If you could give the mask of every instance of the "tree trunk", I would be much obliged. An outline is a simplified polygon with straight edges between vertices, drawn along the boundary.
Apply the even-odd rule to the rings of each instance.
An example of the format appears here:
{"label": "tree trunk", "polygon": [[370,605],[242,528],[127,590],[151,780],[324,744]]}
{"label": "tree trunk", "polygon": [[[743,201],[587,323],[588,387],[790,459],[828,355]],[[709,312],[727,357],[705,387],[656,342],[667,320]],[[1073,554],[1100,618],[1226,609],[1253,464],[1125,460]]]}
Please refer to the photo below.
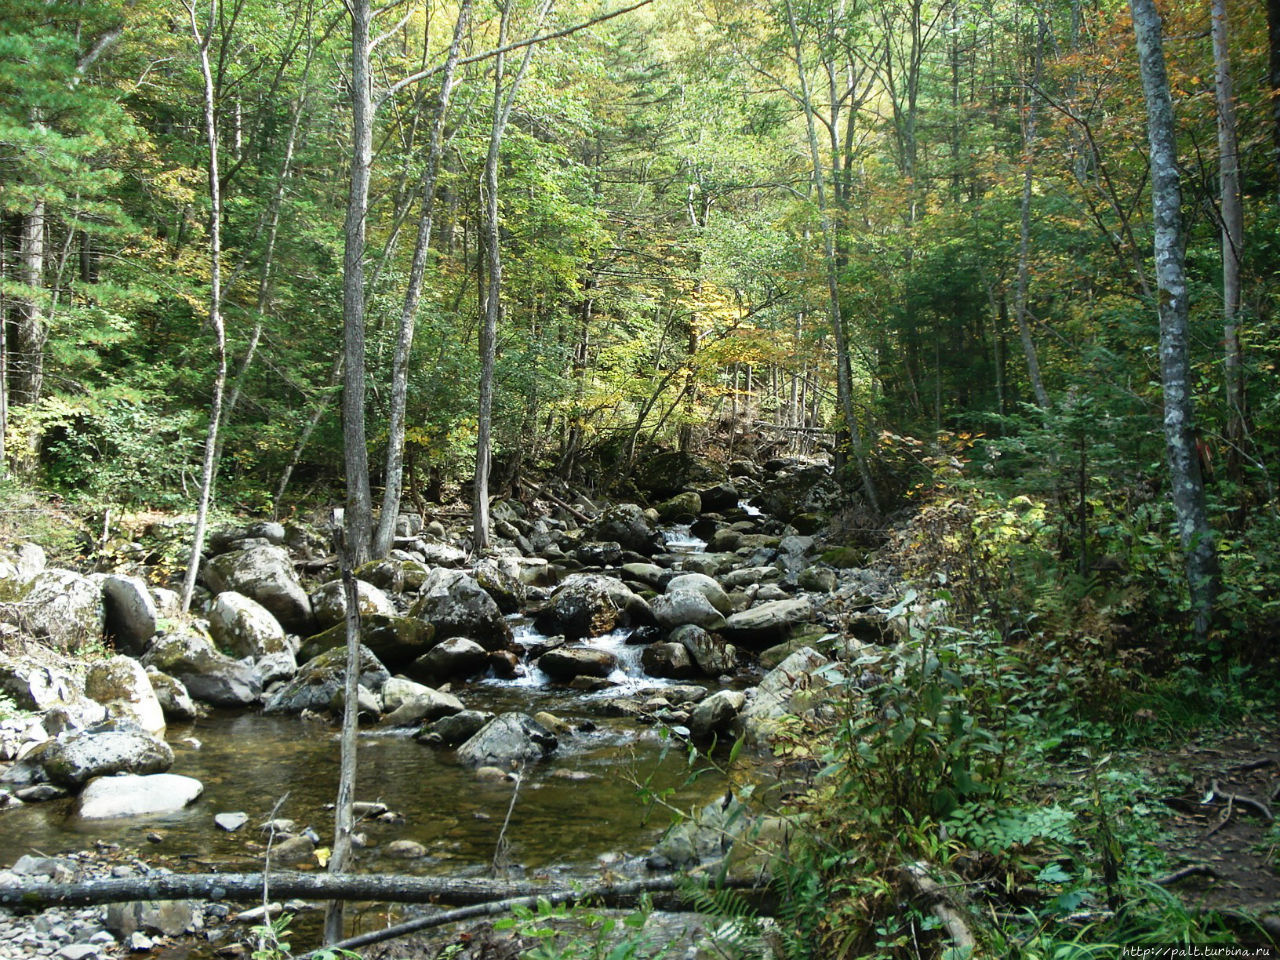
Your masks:
{"label": "tree trunk", "polygon": [[838,400],[848,433],[855,462],[868,504],[874,512],[879,512],[878,499],[866,460],[861,434],[853,404],[849,351],[839,298],[839,281],[837,265],[835,229],[826,205],[825,174],[818,143],[815,118],[798,30],[791,2],[787,0],[786,9],[806,120],[813,179],[823,235],[829,313],[836,349],[837,387]]}
{"label": "tree trunk", "polygon": [[210,282],[209,301],[210,322],[215,336],[216,373],[202,468],[200,492],[190,554],[181,599],[181,610],[185,614],[189,609],[201,561],[208,515],[218,466],[219,432],[227,373],[227,358],[225,328],[222,316],[221,261],[221,187],[214,83],[208,53],[214,27],[218,20],[218,0],[210,0],[209,17],[203,33],[198,23],[195,2],[191,1],[188,9],[191,31],[197,47],[203,85],[204,131],[209,152],[207,173],[210,204],[209,235]]}
{"label": "tree trunk", "polygon": [[1224,375],[1228,412],[1227,435],[1229,444],[1228,461],[1233,478],[1239,471],[1239,447],[1244,438],[1245,396],[1241,345],[1238,327],[1241,302],[1241,266],[1244,237],[1244,225],[1235,106],[1229,53],[1227,0],[1212,0],[1212,31],[1216,84],[1215,91],[1218,145],[1222,240],[1224,340]]}
{"label": "tree trunk", "polygon": [[383,501],[372,546],[373,557],[384,557],[391,550],[403,487],[405,419],[407,406],[408,370],[416,326],[416,319],[430,247],[436,186],[443,148],[445,123],[454,84],[454,75],[463,36],[466,31],[473,0],[464,0],[459,10],[443,73],[442,83],[429,143],[428,160],[421,179],[421,208],[409,281],[402,307],[393,361],[392,386]]}
{"label": "tree trunk", "polygon": [[22,218],[19,246],[19,280],[26,293],[18,302],[17,317],[10,357],[10,400],[16,405],[35,403],[42,390],[44,349],[48,336],[47,321],[42,302],[45,252],[46,202],[42,199],[35,202]]}
{"label": "tree trunk", "polygon": [[1267,0],[1269,63],[1269,77],[1272,94],[1271,101],[1271,109],[1274,174],[1276,178],[1277,201],[1280,202],[1280,0]]}
{"label": "tree trunk", "polygon": [[1043,410],[1048,410],[1049,398],[1043,381],[1036,348],[1031,332],[1028,316],[1030,233],[1034,159],[1038,130],[1038,93],[1043,71],[1043,50],[1046,27],[1042,16],[1037,24],[1037,37],[1034,47],[1033,81],[1030,89],[1023,94],[1030,99],[1026,106],[1023,134],[1023,178],[1020,208],[1020,229],[1017,282],[1015,293],[1015,317],[1031,383],[1037,404]]}
{"label": "tree trunk", "polygon": [[1219,587],[1219,571],[1213,535],[1208,523],[1203,482],[1195,442],[1194,407],[1189,385],[1188,312],[1180,177],[1178,172],[1174,117],[1162,45],[1162,24],[1153,0],[1129,0],[1148,120],[1160,343],[1160,362],[1164,399],[1164,427],[1167,460],[1180,540],[1184,551],[1196,640],[1203,644],[1208,632]]}
{"label": "tree trunk", "polygon": [[364,257],[372,147],[373,108],[371,92],[371,0],[352,0],[348,5],[352,22],[352,73],[350,78],[352,103],[352,147],[349,193],[344,232],[343,309],[344,369],[342,404],[343,440],[347,495],[344,520],[346,544],[355,567],[369,560],[372,530],[372,502],[368,466],[365,415],[365,324]]}
{"label": "tree trunk", "polygon": [[[529,45],[525,49],[521,65],[509,88],[504,91],[503,78],[505,55],[500,51],[495,57],[493,118],[484,172],[484,186],[486,206],[486,250],[488,274],[480,341],[481,375],[480,379],[476,461],[473,496],[473,542],[477,554],[487,551],[490,545],[488,491],[492,460],[492,413],[494,368],[496,357],[496,335],[501,312],[501,288],[502,274],[497,172],[502,138],[520,86],[526,74],[535,46]],[[502,10],[498,46],[499,50],[505,46],[513,0],[505,0]],[[539,34],[552,5],[552,0],[542,0],[532,35]]]}

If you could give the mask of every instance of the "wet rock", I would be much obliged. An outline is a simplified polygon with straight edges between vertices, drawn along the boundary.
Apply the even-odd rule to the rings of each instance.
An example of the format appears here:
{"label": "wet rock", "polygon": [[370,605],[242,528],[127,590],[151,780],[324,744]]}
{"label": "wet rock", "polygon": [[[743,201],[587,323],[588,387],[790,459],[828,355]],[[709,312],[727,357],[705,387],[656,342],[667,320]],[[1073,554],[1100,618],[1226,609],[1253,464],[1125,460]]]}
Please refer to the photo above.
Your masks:
{"label": "wet rock", "polygon": [[402,704],[416,695],[432,692],[431,688],[421,683],[399,676],[395,676],[385,681],[381,691],[384,710],[391,713]]}
{"label": "wet rock", "polygon": [[195,801],[203,791],[203,785],[196,779],[174,774],[161,773],[144,776],[132,775],[101,777],[89,782],[78,798],[78,815],[85,819],[105,819],[177,811]]}
{"label": "wet rock", "polygon": [[146,665],[151,666],[181,681],[193,698],[216,706],[239,707],[257,703],[261,696],[261,683],[251,664],[228,657],[215,649],[209,637],[191,628],[159,635],[142,661]]}
{"label": "wet rock", "polygon": [[250,657],[255,659],[266,654],[289,650],[283,627],[267,609],[245,595],[231,590],[218,595],[208,613],[209,631],[214,642],[237,658]]}
{"label": "wet rock", "polygon": [[387,856],[399,859],[419,859],[427,855],[427,848],[419,842],[409,839],[397,839],[387,844],[384,851]]}
{"label": "wet rock", "polygon": [[503,649],[512,641],[511,630],[496,602],[473,577],[459,571],[435,570],[424,585],[420,596],[411,609],[411,615],[433,624],[437,640],[442,640],[457,636],[469,637],[489,650]]}
{"label": "wet rock", "polygon": [[489,653],[478,643],[466,637],[454,637],[438,644],[425,654],[414,661],[410,672],[438,682],[454,679],[465,679],[484,673],[488,667]]}
{"label": "wet rock", "polygon": [[651,676],[678,679],[695,676],[698,671],[688,651],[681,643],[655,643],[645,648],[642,654],[642,665],[646,673]]}
{"label": "wet rock", "polygon": [[103,705],[112,717],[121,718],[136,724],[146,733],[160,735],[166,727],[164,712],[145,669],[138,661],[126,656],[113,656],[90,663],[86,671],[85,694]]}
{"label": "wet rock", "polygon": [[[304,710],[328,711],[340,691],[345,689],[346,649],[334,649],[321,654],[301,667],[295,677],[270,696],[264,707],[264,714],[282,713],[289,714],[300,713]],[[390,675],[388,671],[366,646],[362,645],[359,652],[359,683],[372,691],[379,692]]]}
{"label": "wet rock", "polygon": [[476,734],[457,749],[458,762],[471,766],[506,766],[514,762],[540,760],[555,750],[557,743],[555,736],[527,715],[511,712],[498,715]]}
{"label": "wet rock", "polygon": [[682,492],[659,504],[655,507],[659,520],[665,523],[690,523],[704,510],[700,495],[695,492]]}
{"label": "wet rock", "polygon": [[247,823],[249,818],[247,814],[243,812],[225,812],[214,815],[214,822],[217,827],[227,832],[234,832],[238,830]]}
{"label": "wet rock", "polygon": [[271,848],[271,858],[273,863],[286,864],[295,864],[310,861],[314,859],[316,844],[310,837],[304,834],[284,839]]}
{"label": "wet rock", "polygon": [[585,535],[588,540],[594,541],[617,542],[624,549],[650,556],[660,545],[660,541],[643,511],[637,504],[623,503],[610,507],[595,521],[585,527]]}
{"label": "wet rock", "polygon": [[566,646],[559,647],[544,654],[537,660],[538,667],[554,680],[570,680],[578,676],[607,677],[617,666],[617,657],[610,652],[587,646]]}
{"label": "wet rock", "polygon": [[138,729],[88,731],[73,734],[50,745],[41,756],[41,763],[50,782],[69,788],[77,788],[92,778],[120,773],[146,774],[163,772],[173,764],[173,750],[165,743]]}
{"label": "wet rock", "polygon": [[[337,624],[345,624],[346,612],[346,599],[344,583],[340,580],[333,580],[322,585],[309,596],[316,626],[321,632]],[[372,584],[358,579],[355,582],[358,608],[362,618],[377,615],[388,617],[396,615],[397,611],[388,595]]]}
{"label": "wet rock", "polygon": [[737,507],[741,498],[739,490],[730,481],[725,481],[713,486],[704,488],[699,491],[702,511],[707,512],[720,512]]}
{"label": "wet rock", "polygon": [[745,611],[734,614],[727,619],[723,632],[726,638],[734,642],[757,649],[781,641],[797,625],[808,621],[813,615],[812,605],[806,596],[758,604]]}
{"label": "wet rock", "polygon": [[253,599],[264,607],[289,631],[304,635],[312,632],[313,620],[310,600],[297,578],[288,554],[283,548],[262,542],[214,557],[203,568],[204,579],[215,593],[234,591]]}
{"label": "wet rock", "polygon": [[669,593],[688,591],[700,594],[706,598],[721,614],[728,615],[732,612],[732,603],[723,587],[714,579],[704,574],[686,573],[675,577],[666,584],[665,591]]}
{"label": "wet rock", "polygon": [[[382,705],[380,696],[362,684],[357,684],[357,714],[360,721],[375,721],[382,715]],[[328,711],[335,716],[342,716],[345,709],[346,699],[346,689],[344,684],[335,691],[328,705]]]}
{"label": "wet rock", "polygon": [[524,567],[523,558],[489,557],[481,560],[473,566],[472,575],[476,581],[495,602],[503,614],[511,614],[519,612],[524,606],[528,593],[525,582],[521,581],[521,572]]}
{"label": "wet rock", "polygon": [[132,656],[140,656],[156,632],[159,614],[154,600],[147,585],[141,578],[110,573],[102,582],[106,632],[113,640],[117,649]]}
{"label": "wet rock", "polygon": [[[390,669],[401,669],[428,651],[437,640],[434,626],[416,617],[373,615],[361,620],[362,642]],[[342,622],[304,641],[298,652],[298,660],[306,662],[334,649],[346,649],[346,625]]]}
{"label": "wet rock", "polygon": [[740,531],[727,526],[716,531],[708,541],[707,547],[708,551],[717,552],[731,552],[737,550],[741,545],[743,535]]}
{"label": "wet rock", "polygon": [[194,719],[197,715],[195,704],[185,686],[179,680],[164,673],[154,666],[147,666],[146,672],[157,700],[166,718],[180,720]]}
{"label": "wet rock", "polygon": [[668,592],[654,599],[651,606],[659,626],[670,629],[689,624],[693,624],[708,630],[718,630],[725,626],[725,618],[703,594],[689,590],[678,590],[672,591],[669,584]]}
{"label": "wet rock", "polygon": [[451,694],[424,687],[424,692],[417,693],[405,699],[392,711],[383,718],[381,725],[390,728],[405,727],[412,726],[462,712],[464,707],[460,700]]}
{"label": "wet rock", "polygon": [[716,737],[723,737],[732,735],[735,729],[738,717],[746,701],[745,693],[733,690],[721,690],[709,696],[695,707],[692,713],[689,725],[692,737],[698,741],[706,741]]}
{"label": "wet rock", "polygon": [[101,589],[97,583],[89,578],[66,570],[46,569],[33,577],[21,590],[20,603],[5,605],[0,611],[0,618],[39,638],[48,639],[54,646],[74,653],[86,642],[101,638],[105,624],[105,607]]}
{"label": "wet rock", "polygon": [[700,627],[690,624],[673,630],[669,641],[683,645],[698,668],[704,674],[713,677],[732,672],[736,666],[736,651],[734,647],[715,637]]}
{"label": "wet rock", "polygon": [[652,563],[627,563],[622,566],[621,571],[623,577],[656,590],[662,590],[674,575],[670,570]]}
{"label": "wet rock", "polygon": [[621,626],[650,624],[654,622],[653,614],[648,604],[619,581],[611,577],[589,574],[573,574],[562,583],[547,606],[535,614],[535,625],[544,634],[562,634],[571,640],[601,635]]}
{"label": "wet rock", "polygon": [[430,745],[448,748],[456,747],[475,736],[494,717],[492,713],[473,710],[465,710],[446,716],[441,717],[423,726],[415,736],[416,740]]}

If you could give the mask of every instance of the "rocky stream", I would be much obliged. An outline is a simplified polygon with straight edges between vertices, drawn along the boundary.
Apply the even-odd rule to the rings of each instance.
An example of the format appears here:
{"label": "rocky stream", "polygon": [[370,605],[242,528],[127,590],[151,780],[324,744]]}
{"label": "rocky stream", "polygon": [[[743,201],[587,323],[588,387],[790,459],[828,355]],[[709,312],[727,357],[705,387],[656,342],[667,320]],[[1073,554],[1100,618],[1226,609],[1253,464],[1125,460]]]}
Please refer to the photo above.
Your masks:
{"label": "rocky stream", "polygon": [[[821,516],[835,505],[835,490],[824,462],[780,461],[736,465],[730,478],[690,478],[657,468],[644,506],[551,495],[493,505],[496,550],[482,559],[471,557],[464,521],[401,515],[394,551],[356,571],[362,631],[356,871],[548,881],[693,870],[733,854],[731,834],[753,820],[735,812],[739,787],[773,778],[766,749],[785,715],[819,709],[839,665],[878,641],[894,588],[893,572],[856,565],[861,555],[823,540]],[[179,617],[174,592],[154,585],[154,543],[127,543],[115,569],[84,572],[52,568],[36,544],[12,544],[0,559],[0,690],[10,703],[0,727],[0,901],[11,905],[29,883],[164,872],[255,872],[269,854],[273,869],[320,870],[328,853],[338,764],[346,608],[329,532],[322,524],[258,522],[218,531],[209,541],[196,617]],[[0,958],[235,955],[255,914],[226,903],[182,901],[29,911],[0,907]],[[691,778],[689,742],[724,760],[738,737],[747,742],[733,766]],[[358,928],[384,925],[385,910],[355,911]],[[672,829],[670,807],[696,813]],[[155,541],[185,528],[150,530]],[[743,855],[739,871],[761,866]]]}

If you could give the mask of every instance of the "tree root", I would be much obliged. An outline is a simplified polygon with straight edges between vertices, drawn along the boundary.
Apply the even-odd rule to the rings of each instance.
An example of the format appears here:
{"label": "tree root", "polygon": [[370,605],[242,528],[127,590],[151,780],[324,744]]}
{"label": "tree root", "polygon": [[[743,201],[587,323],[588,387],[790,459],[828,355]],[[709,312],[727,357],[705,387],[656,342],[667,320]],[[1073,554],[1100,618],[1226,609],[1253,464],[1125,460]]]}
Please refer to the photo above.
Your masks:
{"label": "tree root", "polygon": [[1229,812],[1232,805],[1247,807],[1255,811],[1268,821],[1274,821],[1274,815],[1267,804],[1246,795],[1238,794],[1223,790],[1216,779],[1211,783],[1209,800],[1217,799],[1227,801]]}
{"label": "tree root", "polygon": [[1218,876],[1213,867],[1207,864],[1190,864],[1159,877],[1153,878],[1152,882],[1160,887],[1168,886],[1190,877],[1200,875],[1214,877]]}

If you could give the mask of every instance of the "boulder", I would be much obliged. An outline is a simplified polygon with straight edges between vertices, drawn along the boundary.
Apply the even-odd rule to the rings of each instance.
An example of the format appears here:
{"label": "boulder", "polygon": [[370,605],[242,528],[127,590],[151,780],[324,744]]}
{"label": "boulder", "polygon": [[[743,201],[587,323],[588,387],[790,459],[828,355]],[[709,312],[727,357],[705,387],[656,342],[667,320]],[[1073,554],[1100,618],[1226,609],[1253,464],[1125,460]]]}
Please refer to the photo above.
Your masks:
{"label": "boulder", "polygon": [[214,593],[235,591],[255,600],[269,611],[289,631],[304,635],[312,632],[313,619],[310,599],[298,580],[287,550],[262,540],[213,558],[203,566],[203,577]]}
{"label": "boulder", "polygon": [[[322,585],[309,596],[316,627],[322,631],[335,625],[345,623],[346,611],[345,587],[341,580],[333,580]],[[395,616],[397,612],[390,598],[382,590],[370,583],[357,579],[355,582],[358,608],[362,618],[374,615]]]}
{"label": "boulder", "polygon": [[823,566],[806,565],[797,573],[797,583],[800,588],[807,591],[818,593],[830,593],[836,588],[838,581],[836,573],[833,569]]}
{"label": "boulder", "polygon": [[386,712],[391,713],[408,700],[420,694],[433,692],[431,688],[421,683],[399,676],[395,676],[385,681],[381,690],[383,708]]}
{"label": "boulder", "polygon": [[595,521],[585,528],[585,539],[592,541],[617,542],[624,549],[647,555],[652,554],[660,545],[660,541],[644,512],[637,504],[623,503],[610,507]]}
{"label": "boulder", "polygon": [[356,577],[392,594],[415,593],[422,587],[430,573],[430,568],[420,560],[414,559],[389,557],[381,560],[371,561],[355,571]]}
{"label": "boulder", "polygon": [[77,729],[102,721],[107,715],[105,708],[85,695],[83,691],[83,680],[68,668],[50,660],[46,662],[29,656],[16,657],[0,657],[0,692],[9,696],[20,709],[47,714],[57,710],[69,726]]}
{"label": "boulder", "polygon": [[147,734],[161,735],[166,727],[164,712],[145,669],[138,661],[126,656],[114,656],[91,662],[86,671],[85,694],[106,707],[109,715],[134,723]]}
{"label": "boulder", "polygon": [[702,500],[697,492],[682,492],[655,506],[659,520],[665,523],[691,523],[703,510]]}
{"label": "boulder", "polygon": [[437,641],[459,636],[469,637],[489,650],[506,648],[512,640],[511,630],[496,602],[479,584],[474,578],[460,571],[437,569],[432,572],[410,614],[433,625]]}
{"label": "boulder", "polygon": [[478,643],[466,637],[454,637],[439,643],[413,663],[410,672],[438,681],[469,678],[484,673],[488,666],[488,652]]}
{"label": "boulder", "polygon": [[704,629],[695,625],[691,624],[676,628],[670,635],[670,642],[678,643],[685,647],[693,661],[702,673],[713,677],[732,672],[736,666],[736,651],[734,647],[713,636]]}
{"label": "boulder", "polygon": [[704,574],[694,573],[686,573],[673,578],[665,585],[665,591],[670,594],[679,591],[691,591],[703,595],[718,611],[726,616],[733,612],[732,602],[723,587],[713,578]]}
{"label": "boulder", "polygon": [[78,815],[85,819],[100,819],[170,812],[182,809],[200,796],[204,788],[199,780],[179,775],[160,773],[148,775],[132,775],[101,777],[89,782],[78,798]]}
{"label": "boulder", "polygon": [[165,716],[170,719],[185,720],[194,719],[197,715],[195,704],[185,686],[179,680],[164,673],[153,666],[147,666],[146,673],[158,702]]}
{"label": "boulder", "polygon": [[457,749],[458,761],[472,767],[489,766],[508,767],[513,763],[539,760],[550,754],[558,745],[555,736],[527,715],[514,712],[498,715]]}
{"label": "boulder", "polygon": [[290,679],[296,675],[298,668],[296,656],[291,650],[287,649],[274,653],[270,653],[260,657],[253,663],[253,671],[261,688],[265,690],[276,682]]}
{"label": "boulder", "polygon": [[239,707],[257,703],[261,696],[261,684],[251,664],[240,660],[235,660],[217,651],[208,636],[191,629],[160,634],[143,659],[143,663],[179,680],[194,699],[216,706]]}
{"label": "boulder", "polygon": [[[336,648],[321,654],[303,665],[295,677],[270,696],[264,707],[264,713],[298,714],[304,710],[329,711],[337,701],[339,692],[345,689],[346,649]],[[386,668],[366,646],[362,645],[359,652],[359,674],[358,683],[370,691],[379,692],[390,675]]]}
{"label": "boulder", "polygon": [[617,668],[617,657],[608,651],[598,649],[587,646],[563,646],[552,650],[542,655],[536,662],[538,667],[553,680],[566,681],[578,676],[607,677]]}
{"label": "boulder", "polygon": [[5,606],[2,619],[39,638],[46,638],[57,647],[73,652],[87,641],[101,639],[105,624],[105,607],[100,586],[89,578],[66,570],[46,569],[34,576],[23,589],[20,603]]}
{"label": "boulder", "polygon": [[618,565],[622,562],[624,552],[621,544],[615,541],[596,541],[592,540],[579,544],[573,554],[579,562],[586,566],[593,567],[610,567]]}
{"label": "boulder", "polygon": [[[402,669],[432,648],[436,640],[433,625],[413,617],[374,614],[361,622],[363,643],[390,669]],[[306,662],[327,651],[346,648],[346,627],[344,622],[305,640],[298,652],[299,661]]]}
{"label": "boulder", "polygon": [[789,715],[800,715],[825,698],[832,681],[819,673],[831,662],[812,648],[806,647],[793,653],[764,677],[740,716],[745,735],[750,742],[763,744],[772,739],[782,719]]}
{"label": "boulder", "polygon": [[709,696],[694,708],[689,724],[691,735],[696,741],[705,741],[715,737],[723,737],[733,733],[739,715],[747,699],[743,692],[734,690],[721,690]]}
{"label": "boulder", "polygon": [[493,717],[492,713],[470,710],[463,711],[439,718],[423,726],[415,736],[415,740],[435,746],[450,748],[456,747],[476,735]]}
{"label": "boulder", "polygon": [[47,778],[55,784],[76,789],[93,778],[121,773],[146,774],[165,772],[172,765],[174,758],[173,750],[163,742],[135,728],[110,730],[85,730],[50,744],[40,757]]}
{"label": "boulder", "polygon": [[689,590],[679,590],[671,591],[669,585],[668,592],[654,599],[651,605],[655,617],[660,627],[670,629],[689,624],[695,625],[707,630],[718,630],[725,626],[725,618],[703,594]]}
{"label": "boulder", "polygon": [[702,510],[708,512],[720,512],[737,507],[741,497],[739,490],[731,482],[725,481],[713,486],[707,487],[699,491]]}
{"label": "boulder", "polygon": [[757,649],[779,642],[797,625],[808,621],[813,615],[812,605],[806,596],[762,603],[728,617],[723,630],[726,639]]}
{"label": "boulder", "polygon": [[686,452],[673,451],[660,453],[642,459],[633,474],[632,480],[640,490],[655,497],[667,497],[676,494],[687,486],[700,487],[715,483],[718,479],[707,466]]}
{"label": "boulder", "polygon": [[208,613],[210,635],[217,645],[237,658],[249,657],[255,659],[270,654],[289,650],[283,627],[267,609],[247,596],[234,591],[228,591],[218,595]]}
{"label": "boulder", "polygon": [[141,578],[110,573],[102,582],[106,632],[112,639],[117,649],[132,656],[141,655],[156,632],[159,613],[149,588]]}
{"label": "boulder", "polygon": [[472,570],[472,575],[476,581],[495,602],[504,615],[518,613],[526,603],[527,593],[526,585],[520,578],[522,566],[519,562],[505,562],[515,558],[488,557],[479,561]]}
{"label": "boulder", "polygon": [[591,574],[572,574],[562,583],[547,606],[535,614],[535,627],[545,634],[562,634],[570,640],[601,635],[621,626],[645,625],[654,623],[653,613],[646,602],[615,578]]}
{"label": "boulder", "polygon": [[668,582],[676,575],[670,570],[652,563],[627,563],[622,565],[621,572],[624,578],[630,580],[659,591],[663,590]]}
{"label": "boulder", "polygon": [[665,642],[652,644],[645,648],[642,654],[642,665],[646,673],[655,677],[681,679],[695,676],[698,671],[687,649],[680,643]]}
{"label": "boulder", "polygon": [[466,563],[469,555],[467,550],[454,544],[435,540],[416,539],[407,548],[422,558],[429,567],[442,567],[457,568]]}
{"label": "boulder", "polygon": [[383,717],[380,725],[390,728],[404,727],[417,725],[462,712],[465,708],[459,699],[451,694],[425,687],[422,692],[417,693],[401,701],[396,708]]}

